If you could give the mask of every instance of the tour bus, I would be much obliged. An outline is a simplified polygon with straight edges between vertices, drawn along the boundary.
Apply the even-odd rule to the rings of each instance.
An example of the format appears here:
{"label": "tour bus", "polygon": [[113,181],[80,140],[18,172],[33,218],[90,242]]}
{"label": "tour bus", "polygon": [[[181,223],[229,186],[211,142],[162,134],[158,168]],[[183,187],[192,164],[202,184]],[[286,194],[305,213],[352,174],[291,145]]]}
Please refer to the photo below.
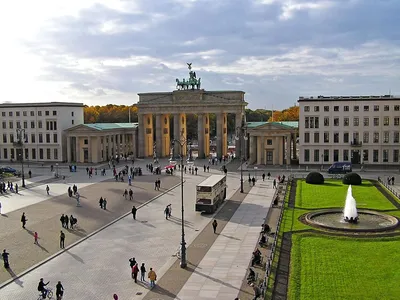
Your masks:
{"label": "tour bus", "polygon": [[196,206],[194,210],[209,213],[213,213],[222,203],[226,197],[226,175],[212,175],[201,183],[197,185],[196,194]]}
{"label": "tour bus", "polygon": [[345,174],[351,172],[352,172],[352,163],[350,162],[336,162],[330,166],[328,170],[328,173],[331,174]]}

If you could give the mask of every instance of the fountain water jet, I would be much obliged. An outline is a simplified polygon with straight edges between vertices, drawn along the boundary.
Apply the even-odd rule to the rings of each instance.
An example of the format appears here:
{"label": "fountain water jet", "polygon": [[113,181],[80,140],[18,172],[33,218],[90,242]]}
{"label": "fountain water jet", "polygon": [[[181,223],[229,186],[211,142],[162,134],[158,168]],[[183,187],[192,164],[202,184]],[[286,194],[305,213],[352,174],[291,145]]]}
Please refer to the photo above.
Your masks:
{"label": "fountain water jet", "polygon": [[356,205],[356,201],[353,196],[352,193],[352,187],[351,184],[348,188],[346,197],[344,210],[343,213],[344,220],[349,223],[357,223],[358,221],[358,214]]}

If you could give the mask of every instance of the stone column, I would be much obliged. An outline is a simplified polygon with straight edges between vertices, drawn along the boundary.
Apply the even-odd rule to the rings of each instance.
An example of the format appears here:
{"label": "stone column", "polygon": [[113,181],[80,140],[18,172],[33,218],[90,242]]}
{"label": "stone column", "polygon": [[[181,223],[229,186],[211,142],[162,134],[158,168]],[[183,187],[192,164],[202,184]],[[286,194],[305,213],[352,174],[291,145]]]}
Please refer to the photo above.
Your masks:
{"label": "stone column", "polygon": [[122,135],[122,155],[126,156],[124,155],[128,154],[126,152],[127,147],[126,149],[126,136],[124,132]]}
{"label": "stone column", "polygon": [[143,158],[145,155],[145,132],[144,117],[142,114],[138,114],[138,143],[138,157]]}
{"label": "stone column", "polygon": [[67,162],[70,163],[71,161],[71,137],[69,136],[67,136]]}
{"label": "stone column", "polygon": [[[136,145],[136,142],[135,133],[132,133],[131,135],[130,148],[133,154],[133,157],[137,157],[138,153]],[[136,132],[138,132],[137,130]]]}
{"label": "stone column", "polygon": [[87,136],[88,144],[88,162],[91,163],[92,161],[92,156],[91,141],[91,136]]}
{"label": "stone column", "polygon": [[209,114],[204,114],[203,118],[204,122],[203,124],[204,130],[204,148],[205,158],[208,158],[210,153],[210,137]]}
{"label": "stone column", "polygon": [[255,136],[250,136],[250,154],[249,163],[252,164],[257,161],[257,140]]}
{"label": "stone column", "polygon": [[162,117],[161,114],[156,114],[156,126],[155,130],[156,138],[156,148],[157,156],[158,158],[162,157],[162,134],[163,136],[161,123],[162,122],[161,117]]}
{"label": "stone column", "polygon": [[162,124],[161,129],[162,127],[162,152],[160,153],[160,157],[169,157],[170,155],[170,139],[171,141],[170,134],[170,126],[169,115],[167,114],[163,114],[161,117]]}
{"label": "stone column", "polygon": [[287,141],[286,146],[287,144],[287,153],[286,164],[289,165],[291,164],[291,142],[292,144],[291,134],[287,135]]}
{"label": "stone column", "polygon": [[[179,118],[179,131],[181,135],[179,138],[182,142],[186,141],[187,137],[186,119],[186,114],[184,113],[180,113]],[[187,154],[187,144],[184,144],[182,148],[182,153],[185,157]],[[183,134],[183,141],[182,138],[182,132]],[[179,151],[178,153],[180,153]]]}
{"label": "stone column", "polygon": [[154,141],[153,132],[153,118],[152,114],[146,114],[145,116],[144,114],[144,118],[145,130],[144,128],[145,136],[145,143],[144,141],[145,147],[145,153],[144,151],[145,157],[152,157],[153,155],[153,139]]}
{"label": "stone column", "polygon": [[261,141],[261,150],[260,148],[261,154],[261,164],[266,164],[265,153],[266,152],[265,149],[265,137],[263,136],[260,137]]}
{"label": "stone column", "polygon": [[216,136],[217,134],[216,142],[217,158],[220,158],[222,155],[222,151],[223,151],[222,147],[223,139],[223,116],[221,113],[217,113],[216,116]]}
{"label": "stone column", "polygon": [[241,129],[242,123],[242,119],[243,117],[241,112],[237,112],[235,116],[235,130],[239,130],[239,139],[237,140],[235,140],[235,148],[236,158],[240,158],[243,156],[243,152],[242,154],[244,139],[243,132]]}
{"label": "stone column", "polygon": [[78,136],[75,137],[76,145],[75,143],[76,150],[75,161],[78,162],[76,163],[81,162],[81,157],[80,144],[80,140]]}
{"label": "stone column", "polygon": [[[180,122],[179,117],[180,119],[180,114],[174,114],[173,117],[173,139],[178,141],[181,139],[180,134]],[[174,152],[175,156],[178,156],[180,153],[180,147],[178,143],[175,143],[174,146]]]}
{"label": "stone column", "polygon": [[262,158],[262,152],[261,137],[259,136],[254,137],[256,138],[257,150],[256,155],[257,159],[256,160],[256,164],[261,164]]}
{"label": "stone column", "polygon": [[281,137],[277,137],[278,141],[278,149],[279,161],[279,165],[283,165],[284,158],[283,149],[283,138]]}
{"label": "stone column", "polygon": [[297,152],[296,145],[297,139],[296,134],[293,134],[293,159],[297,159]]}
{"label": "stone column", "polygon": [[197,114],[198,116],[198,157],[202,159],[205,158],[204,141],[204,137],[205,133],[204,128],[204,115],[202,114]]}
{"label": "stone column", "polygon": [[279,163],[279,144],[278,137],[275,136],[274,138],[273,147],[274,145],[273,156],[273,165],[278,165]]}

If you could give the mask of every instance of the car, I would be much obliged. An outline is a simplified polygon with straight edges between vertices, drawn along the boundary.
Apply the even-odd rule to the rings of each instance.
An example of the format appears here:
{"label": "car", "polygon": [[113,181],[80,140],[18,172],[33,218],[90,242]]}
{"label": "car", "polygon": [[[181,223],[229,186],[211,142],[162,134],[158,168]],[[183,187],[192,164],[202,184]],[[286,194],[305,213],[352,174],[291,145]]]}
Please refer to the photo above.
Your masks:
{"label": "car", "polygon": [[352,163],[350,162],[336,162],[330,166],[328,170],[328,173],[331,174],[344,174],[352,172]]}
{"label": "car", "polygon": [[7,167],[1,167],[0,169],[0,173],[10,173],[14,175],[17,173],[17,170],[13,169],[15,168]]}

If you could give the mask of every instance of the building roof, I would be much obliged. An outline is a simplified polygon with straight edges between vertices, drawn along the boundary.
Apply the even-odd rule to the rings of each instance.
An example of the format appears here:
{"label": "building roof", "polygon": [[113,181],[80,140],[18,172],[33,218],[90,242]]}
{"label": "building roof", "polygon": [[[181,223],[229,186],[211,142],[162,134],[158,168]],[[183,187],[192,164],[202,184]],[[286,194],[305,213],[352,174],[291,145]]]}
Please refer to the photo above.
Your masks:
{"label": "building roof", "polygon": [[206,179],[202,182],[197,185],[199,186],[208,186],[212,187],[222,179],[226,176],[224,175],[212,175]]}
{"label": "building roof", "polygon": [[127,129],[131,128],[133,129],[138,127],[138,123],[93,123],[89,124],[81,124],[83,125],[90,128],[98,130],[103,130],[122,129]]}
{"label": "building roof", "polygon": [[298,128],[298,121],[282,121],[278,122],[247,122],[247,128],[256,128],[263,125],[268,124],[277,125],[281,126],[286,127],[289,129]]}
{"label": "building roof", "polygon": [[0,104],[0,108],[8,108],[27,107],[82,107],[86,106],[82,103],[66,102],[46,102],[26,103],[19,103],[5,102],[7,103],[2,103]]}
{"label": "building roof", "polygon": [[325,96],[319,95],[321,96],[311,97],[299,97],[298,103],[299,102],[305,102],[326,101],[363,101],[390,100],[400,100],[400,96],[388,95],[384,95],[378,96],[374,95],[368,96]]}

